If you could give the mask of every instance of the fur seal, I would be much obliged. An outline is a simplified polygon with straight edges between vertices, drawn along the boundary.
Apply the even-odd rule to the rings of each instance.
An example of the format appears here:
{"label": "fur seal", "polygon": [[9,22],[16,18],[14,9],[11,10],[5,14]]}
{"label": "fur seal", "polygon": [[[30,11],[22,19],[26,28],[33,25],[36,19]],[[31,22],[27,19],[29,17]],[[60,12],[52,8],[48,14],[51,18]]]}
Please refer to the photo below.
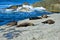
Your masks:
{"label": "fur seal", "polygon": [[48,18],[50,16],[44,15],[40,16],[43,18]]}
{"label": "fur seal", "polygon": [[7,26],[13,26],[17,25],[17,22],[15,21],[8,23]]}
{"label": "fur seal", "polygon": [[25,27],[30,26],[34,26],[34,24],[32,23],[24,22],[26,23],[22,23],[18,25],[16,26],[18,27]]}
{"label": "fur seal", "polygon": [[56,22],[50,19],[48,20],[47,20],[41,23],[48,24],[54,24]]}
{"label": "fur seal", "polygon": [[42,19],[41,17],[33,17],[29,18],[29,20],[33,20]]}

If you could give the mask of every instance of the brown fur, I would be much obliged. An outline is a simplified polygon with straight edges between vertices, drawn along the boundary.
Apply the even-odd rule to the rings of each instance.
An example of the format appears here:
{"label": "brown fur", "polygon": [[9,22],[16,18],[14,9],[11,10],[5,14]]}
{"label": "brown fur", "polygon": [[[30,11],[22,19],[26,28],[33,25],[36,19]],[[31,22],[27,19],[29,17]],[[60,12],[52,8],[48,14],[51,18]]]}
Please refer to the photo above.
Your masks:
{"label": "brown fur", "polygon": [[54,24],[56,22],[50,19],[48,20],[47,20],[41,23],[48,24]]}
{"label": "brown fur", "polygon": [[17,22],[14,21],[7,24],[9,26],[13,26],[17,25]]}
{"label": "brown fur", "polygon": [[33,23],[29,23],[25,22],[27,23],[22,23],[19,25],[16,26],[19,27],[25,27],[30,26],[34,26],[34,24]]}
{"label": "brown fur", "polygon": [[42,15],[42,18],[48,18],[50,16],[44,15]]}
{"label": "brown fur", "polygon": [[42,19],[41,17],[33,17],[29,18],[29,20],[33,20]]}

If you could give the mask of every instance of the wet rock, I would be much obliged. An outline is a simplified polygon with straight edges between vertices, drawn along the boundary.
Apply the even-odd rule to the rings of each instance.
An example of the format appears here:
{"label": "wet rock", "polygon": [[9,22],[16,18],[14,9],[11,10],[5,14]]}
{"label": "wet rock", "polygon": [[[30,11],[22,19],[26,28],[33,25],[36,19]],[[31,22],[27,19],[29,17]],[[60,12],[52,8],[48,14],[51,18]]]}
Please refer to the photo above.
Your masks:
{"label": "wet rock", "polygon": [[2,32],[6,29],[1,28],[0,31],[1,32]]}
{"label": "wet rock", "polygon": [[50,16],[44,15],[40,16],[43,18],[48,18]]}
{"label": "wet rock", "polygon": [[25,12],[27,12],[31,10],[28,8],[23,7],[18,11]]}
{"label": "wet rock", "polygon": [[13,26],[17,25],[17,22],[15,21],[8,23],[7,26]]}
{"label": "wet rock", "polygon": [[15,38],[19,36],[20,35],[19,32],[10,32],[3,34],[4,37],[8,39],[13,39],[15,36]]}
{"label": "wet rock", "polygon": [[3,34],[4,37],[8,39],[13,39],[13,33],[9,33],[11,32]]}
{"label": "wet rock", "polygon": [[54,24],[56,22],[50,19],[48,20],[47,20],[41,23],[48,24]]}
{"label": "wet rock", "polygon": [[15,5],[11,6],[5,9],[17,9],[18,7],[22,7],[22,5]]}
{"label": "wet rock", "polygon": [[33,23],[29,23],[25,22],[26,23],[22,23],[19,25],[16,26],[19,27],[25,27],[30,26],[34,26],[34,24]]}
{"label": "wet rock", "polygon": [[33,20],[42,19],[41,17],[33,17],[29,18],[29,20]]}

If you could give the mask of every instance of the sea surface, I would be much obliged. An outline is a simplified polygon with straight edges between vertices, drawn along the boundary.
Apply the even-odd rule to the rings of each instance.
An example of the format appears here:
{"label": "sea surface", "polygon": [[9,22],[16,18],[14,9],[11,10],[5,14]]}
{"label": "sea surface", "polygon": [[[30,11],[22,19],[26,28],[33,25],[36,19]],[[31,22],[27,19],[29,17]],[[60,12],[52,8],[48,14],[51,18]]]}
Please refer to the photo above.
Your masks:
{"label": "sea surface", "polygon": [[20,0],[0,0],[0,8],[5,8],[10,6],[11,5],[17,5],[25,3],[23,2],[29,2],[27,3],[32,4],[36,2],[40,1],[42,0],[22,0],[24,1]]}
{"label": "sea surface", "polygon": [[0,0],[0,2],[13,2],[18,3],[16,2],[20,3],[18,2],[22,3],[24,2],[33,3],[38,1],[42,1],[40,0],[22,0],[24,1],[20,0]]}
{"label": "sea surface", "polygon": [[[42,11],[38,12],[40,11],[35,11],[31,12],[14,12],[6,13],[2,13],[0,12],[0,27],[2,25],[4,25],[12,21],[17,21],[26,19],[32,17],[40,16],[44,14],[50,14],[50,13],[45,11],[41,12]],[[24,4],[22,3],[27,2],[31,4],[32,4],[36,2],[40,1],[42,0],[22,0],[24,1],[20,0],[0,0],[0,10],[1,12],[1,8],[2,9],[6,8],[12,5]],[[4,11],[3,10],[3,12],[4,12]]]}

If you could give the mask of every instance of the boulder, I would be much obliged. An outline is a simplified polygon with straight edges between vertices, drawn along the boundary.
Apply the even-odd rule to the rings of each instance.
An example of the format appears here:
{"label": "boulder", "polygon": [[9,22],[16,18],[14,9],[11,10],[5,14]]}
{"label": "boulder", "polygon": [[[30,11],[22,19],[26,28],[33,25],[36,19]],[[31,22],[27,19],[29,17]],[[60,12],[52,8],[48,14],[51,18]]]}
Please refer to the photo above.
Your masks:
{"label": "boulder", "polygon": [[18,7],[22,7],[22,5],[15,5],[11,6],[5,9],[17,9]]}
{"label": "boulder", "polygon": [[50,19],[48,20],[47,20],[41,23],[48,24],[54,24],[56,22]]}
{"label": "boulder", "polygon": [[8,23],[7,26],[13,26],[17,25],[17,22],[15,21]]}
{"label": "boulder", "polygon": [[41,17],[33,17],[29,18],[29,20],[33,20],[42,19]]}
{"label": "boulder", "polygon": [[32,23],[24,22],[26,23],[22,23],[18,25],[16,26],[18,27],[25,27],[30,26],[34,26],[34,24]]}

